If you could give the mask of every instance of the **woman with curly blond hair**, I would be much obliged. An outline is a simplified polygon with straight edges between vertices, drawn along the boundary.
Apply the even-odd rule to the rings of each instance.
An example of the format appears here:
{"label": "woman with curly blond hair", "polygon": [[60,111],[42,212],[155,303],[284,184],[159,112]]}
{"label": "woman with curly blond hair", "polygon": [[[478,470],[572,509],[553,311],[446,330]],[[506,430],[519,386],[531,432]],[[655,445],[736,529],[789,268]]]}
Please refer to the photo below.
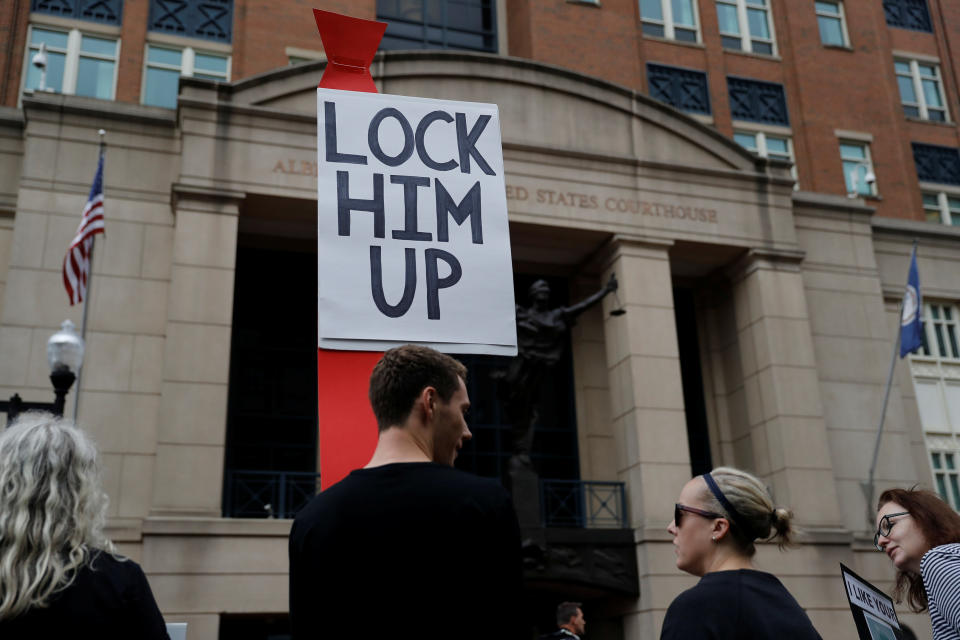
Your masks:
{"label": "woman with curly blond hair", "polygon": [[104,534],[108,499],[100,485],[97,449],[74,424],[47,414],[29,412],[0,434],[0,638],[43,638],[72,637],[168,639],[166,628],[145,576],[138,564],[116,555],[114,547]]}

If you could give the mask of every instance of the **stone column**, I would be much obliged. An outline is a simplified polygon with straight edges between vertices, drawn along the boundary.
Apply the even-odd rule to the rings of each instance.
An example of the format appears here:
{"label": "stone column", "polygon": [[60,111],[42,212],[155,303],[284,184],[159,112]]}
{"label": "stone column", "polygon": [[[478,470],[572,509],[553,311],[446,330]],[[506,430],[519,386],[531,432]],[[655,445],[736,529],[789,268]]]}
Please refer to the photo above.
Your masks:
{"label": "stone column", "polygon": [[659,628],[670,599],[679,592],[678,580],[687,586],[687,581],[674,566],[666,527],[672,518],[673,502],[691,475],[668,251],[672,245],[670,241],[628,239],[614,238],[604,269],[603,282],[614,272],[620,284],[617,296],[627,314],[610,318],[609,312],[617,301],[611,295],[604,300],[606,349],[606,359],[609,370],[611,418],[618,457],[617,476],[626,486],[630,522],[638,542],[638,563],[641,597],[624,615],[625,635],[631,638],[653,638],[659,636]]}
{"label": "stone column", "polygon": [[221,511],[234,281],[239,204],[244,194],[174,185],[174,205],[176,218],[167,320],[155,478],[151,515],[219,517]]}
{"label": "stone column", "polygon": [[743,435],[733,445],[734,463],[758,474],[772,484],[777,502],[793,509],[800,524],[834,528],[840,524],[840,511],[824,417],[804,285],[800,269],[801,253],[752,250],[728,271],[732,281],[736,325],[746,400],[747,424],[736,430]]}

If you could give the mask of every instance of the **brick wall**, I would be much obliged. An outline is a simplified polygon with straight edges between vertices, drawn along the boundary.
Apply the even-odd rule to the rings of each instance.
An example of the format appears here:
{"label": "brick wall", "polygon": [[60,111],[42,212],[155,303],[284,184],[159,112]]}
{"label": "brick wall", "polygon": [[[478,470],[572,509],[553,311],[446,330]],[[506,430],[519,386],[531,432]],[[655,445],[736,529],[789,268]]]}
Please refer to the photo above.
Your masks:
{"label": "brick wall", "polygon": [[[812,2],[770,0],[778,55],[762,56],[726,51],[721,46],[714,0],[697,0],[701,43],[689,44],[641,36],[638,0],[602,0],[601,6],[569,0],[506,0],[509,53],[569,69],[646,92],[645,64],[651,62],[702,70],[708,74],[713,126],[727,136],[734,130],[727,93],[727,76],[732,75],[779,83],[785,87],[801,189],[840,194],[845,192],[836,129],[872,135],[871,150],[881,198],[870,199],[880,215],[923,219],[911,145],[912,141],[960,148],[957,126],[905,119],[893,69],[893,50],[938,57],[951,121],[960,120],[960,59],[960,1],[928,0],[934,34],[887,27],[881,1],[848,1],[844,3],[851,48],[823,47]],[[322,51],[322,45],[311,14],[314,6],[365,18],[376,17],[376,0],[235,0],[232,63],[233,81],[288,65],[286,47]],[[16,106],[21,74],[30,0],[0,1],[0,105]],[[149,1],[125,0],[117,100],[139,102]]]}

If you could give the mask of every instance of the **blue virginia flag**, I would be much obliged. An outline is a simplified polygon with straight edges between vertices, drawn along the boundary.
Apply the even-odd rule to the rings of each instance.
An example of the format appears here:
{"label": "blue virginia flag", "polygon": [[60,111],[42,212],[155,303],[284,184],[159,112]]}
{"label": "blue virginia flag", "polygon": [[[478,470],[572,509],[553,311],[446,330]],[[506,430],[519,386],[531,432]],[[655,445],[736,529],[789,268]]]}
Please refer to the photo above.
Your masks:
{"label": "blue virginia flag", "polygon": [[903,299],[901,321],[900,357],[913,352],[922,346],[923,341],[922,312],[922,301],[916,257],[916,246],[914,246],[910,264],[907,284]]}

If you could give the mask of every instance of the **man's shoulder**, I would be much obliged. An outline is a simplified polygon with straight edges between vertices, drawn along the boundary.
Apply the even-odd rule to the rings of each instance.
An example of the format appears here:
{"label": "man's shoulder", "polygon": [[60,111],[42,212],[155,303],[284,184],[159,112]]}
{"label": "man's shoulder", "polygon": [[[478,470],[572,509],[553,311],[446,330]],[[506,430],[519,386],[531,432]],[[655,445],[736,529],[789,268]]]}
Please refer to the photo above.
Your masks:
{"label": "man's shoulder", "polygon": [[477,476],[448,466],[432,463],[398,463],[378,467],[356,470],[312,499],[310,503],[297,515],[296,520],[314,519],[320,512],[325,514],[363,502],[368,504],[372,495],[378,499],[396,502],[403,502],[414,498],[435,503],[447,501],[462,503],[469,501],[495,507],[509,504],[509,496],[504,488],[494,480]]}

